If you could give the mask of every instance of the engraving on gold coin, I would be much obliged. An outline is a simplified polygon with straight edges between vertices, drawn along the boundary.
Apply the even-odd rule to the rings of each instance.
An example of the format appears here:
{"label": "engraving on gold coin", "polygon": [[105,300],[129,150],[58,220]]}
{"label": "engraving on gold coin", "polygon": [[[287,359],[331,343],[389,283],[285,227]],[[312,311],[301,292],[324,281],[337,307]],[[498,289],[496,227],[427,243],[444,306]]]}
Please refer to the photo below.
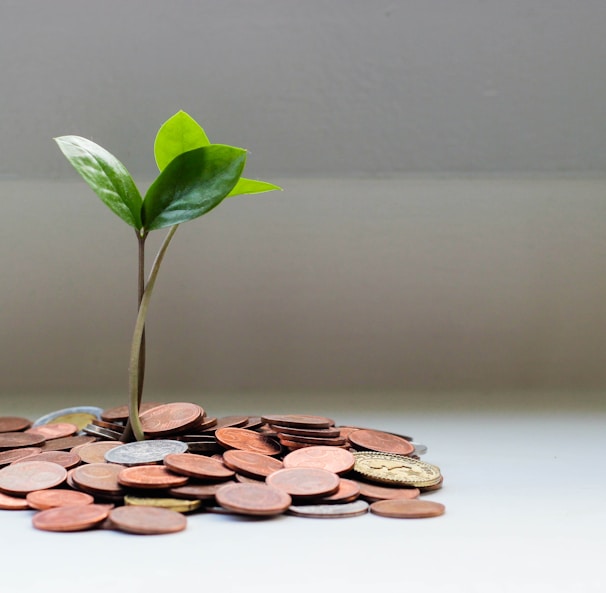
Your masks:
{"label": "engraving on gold coin", "polygon": [[437,484],[441,479],[440,469],[436,466],[408,457],[401,455],[376,452],[354,452],[355,462],[354,471],[374,481],[386,483],[402,484],[414,487],[425,487]]}

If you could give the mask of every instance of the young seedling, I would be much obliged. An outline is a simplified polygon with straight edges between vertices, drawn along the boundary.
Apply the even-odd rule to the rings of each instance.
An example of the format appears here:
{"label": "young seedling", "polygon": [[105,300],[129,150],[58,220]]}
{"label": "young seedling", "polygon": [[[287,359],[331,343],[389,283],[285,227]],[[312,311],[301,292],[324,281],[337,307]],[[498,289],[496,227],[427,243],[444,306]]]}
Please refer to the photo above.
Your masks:
{"label": "young seedling", "polygon": [[[242,178],[247,152],[241,148],[219,144],[211,144],[202,127],[185,112],[179,111],[160,127],[154,143],[154,155],[160,173],[143,198],[125,166],[115,157],[99,145],[79,136],[62,136],[55,139],[62,152],[101,200],[120,218],[135,230],[138,243],[138,313],[131,345],[129,368],[129,421],[123,440],[141,440],[145,438],[139,417],[145,368],[145,320],[158,272],[167,249],[179,225],[204,215],[222,202],[227,197],[282,189],[270,183]],[[151,267],[147,282],[145,278],[145,242],[150,232],[166,227],[168,231]]]}

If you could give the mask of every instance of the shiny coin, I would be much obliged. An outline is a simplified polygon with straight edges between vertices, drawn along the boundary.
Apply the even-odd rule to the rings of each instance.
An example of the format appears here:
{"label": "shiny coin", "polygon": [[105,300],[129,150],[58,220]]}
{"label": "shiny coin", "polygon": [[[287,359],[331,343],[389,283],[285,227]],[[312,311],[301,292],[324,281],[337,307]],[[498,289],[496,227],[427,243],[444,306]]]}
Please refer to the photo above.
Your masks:
{"label": "shiny coin", "polygon": [[86,505],[77,505],[56,507],[36,513],[33,517],[32,521],[34,527],[41,530],[62,532],[79,531],[89,529],[98,525],[108,517],[109,513],[109,509],[107,505],[92,504]]}
{"label": "shiny coin", "polygon": [[145,535],[165,534],[183,531],[186,527],[187,523],[187,519],[180,513],[170,509],[154,507],[140,506],[124,506],[113,509],[110,513],[109,518],[112,526],[120,530],[130,533]]}
{"label": "shiny coin", "polygon": [[266,483],[282,490],[286,492],[295,499],[319,497],[330,495],[336,492],[339,486],[339,475],[324,469],[299,467],[279,470],[266,478]]}
{"label": "shiny coin", "polygon": [[104,458],[110,463],[115,463],[130,466],[161,463],[167,455],[175,453],[184,453],[189,449],[186,443],[174,440],[152,440],[150,441],[140,441],[125,444],[107,451]]}
{"label": "shiny coin", "polygon": [[53,422],[66,422],[75,424],[80,429],[85,425],[90,422],[92,418],[99,417],[102,411],[101,408],[90,406],[78,406],[76,407],[66,408],[52,412],[37,419],[32,426],[35,427]]}
{"label": "shiny coin", "polygon": [[31,508],[26,500],[22,497],[11,496],[0,492],[0,509],[5,510],[26,510]]}
{"label": "shiny coin", "polygon": [[43,435],[29,434],[25,432],[4,432],[0,434],[0,449],[11,449],[23,447],[30,447],[43,444],[46,440]]}
{"label": "shiny coin", "polygon": [[368,451],[354,453],[355,461],[354,471],[373,481],[422,488],[420,487],[432,486],[440,482],[441,476],[439,468],[433,465],[401,455]]}
{"label": "shiny coin", "polygon": [[398,518],[422,518],[435,517],[443,514],[446,511],[444,505],[433,501],[396,499],[384,500],[372,503],[370,507],[370,511],[375,514],[385,517]]}
{"label": "shiny coin", "polygon": [[181,475],[201,479],[224,481],[234,477],[235,472],[227,467],[221,462],[217,460],[199,455],[185,453],[183,454],[173,454],[169,455],[164,458],[164,465],[171,471]]}
{"label": "shiny coin", "polygon": [[263,479],[272,473],[283,468],[283,463],[277,459],[260,453],[235,449],[224,451],[223,458],[223,463],[229,468],[241,474],[254,478]]}
{"label": "shiny coin", "polygon": [[296,414],[291,414],[289,415],[266,415],[262,416],[263,421],[271,425],[276,424],[282,426],[298,428],[328,428],[334,425],[334,420],[325,417]]}
{"label": "shiny coin", "polygon": [[17,432],[22,431],[29,428],[32,424],[30,420],[25,418],[17,417],[0,417],[0,433],[11,432]]}
{"label": "shiny coin", "polygon": [[115,441],[119,441],[123,433],[99,426],[92,424],[88,424],[82,429],[85,434],[94,436],[100,439]]}
{"label": "shiny coin", "polygon": [[[109,422],[126,422],[129,417],[129,405],[122,405],[104,410],[102,410],[99,417],[103,420]],[[141,414],[163,404],[155,402],[146,402],[141,404],[138,412]]]}
{"label": "shiny coin", "polygon": [[215,434],[217,441],[224,447],[230,449],[237,449],[255,452],[271,456],[280,453],[281,449],[280,444],[268,437],[253,431],[245,429],[227,427],[218,429]]}
{"label": "shiny coin", "polygon": [[361,429],[351,432],[348,436],[349,441],[357,448],[367,450],[397,454],[404,455],[408,455],[414,451],[414,446],[408,441],[392,434],[375,430]]}
{"label": "shiny coin", "polygon": [[402,498],[407,499],[413,499],[418,497],[420,493],[419,488],[404,488],[384,486],[380,486],[376,484],[370,484],[366,482],[358,482],[360,489],[360,497],[369,502],[374,502],[380,500],[385,500]]}
{"label": "shiny coin", "polygon": [[342,518],[358,516],[367,514],[369,506],[365,501],[357,500],[352,502],[341,504],[324,504],[302,505],[293,505],[289,507],[288,514],[310,518]]}
{"label": "shiny coin", "polygon": [[424,455],[426,454],[428,449],[426,445],[412,441],[411,443],[414,447],[414,454],[420,456]]}
{"label": "shiny coin", "polygon": [[188,477],[178,475],[171,472],[163,466],[157,465],[143,465],[124,468],[118,475],[118,482],[123,486],[134,488],[147,489],[164,489],[181,486],[185,485],[188,481]]}
{"label": "shiny coin", "polygon": [[128,495],[124,498],[125,505],[136,506],[141,506],[165,508],[181,513],[191,512],[200,508],[202,504],[200,500],[190,500],[186,499],[153,497],[153,498]]}
{"label": "shiny coin", "polygon": [[6,465],[23,458],[29,457],[42,452],[42,449],[38,447],[25,447],[23,448],[13,449],[0,452],[0,467]]}
{"label": "shiny coin", "polygon": [[77,488],[94,495],[101,495],[118,496],[123,494],[123,490],[118,480],[118,475],[124,468],[119,465],[107,463],[93,463],[79,466],[73,470],[70,474],[71,479]]}
{"label": "shiny coin", "polygon": [[32,491],[55,487],[64,482],[67,476],[67,472],[65,468],[57,464],[46,461],[24,461],[17,464],[12,464],[0,469],[0,491],[10,495],[25,495]]}
{"label": "shiny coin", "polygon": [[200,422],[204,415],[204,410],[199,406],[192,403],[176,402],[158,406],[140,414],[140,419],[142,427],[146,435],[157,437],[158,436],[164,436],[176,432],[184,431]]}
{"label": "shiny coin", "polygon": [[67,469],[70,469],[77,466],[80,462],[80,458],[77,454],[65,451],[45,451],[27,458],[19,460],[13,462],[13,465],[27,462],[35,459],[37,461],[46,461],[58,464]]}
{"label": "shiny coin", "polygon": [[96,442],[88,443],[80,445],[72,449],[72,452],[77,453],[83,463],[102,463],[106,462],[105,457],[105,453],[111,449],[122,446],[122,443],[111,441],[100,441]]}
{"label": "shiny coin", "polygon": [[40,435],[45,439],[51,439],[72,436],[78,432],[78,428],[75,424],[63,422],[48,424],[29,429],[25,433]]}
{"label": "shiny coin", "polygon": [[342,474],[348,472],[354,467],[355,461],[354,455],[350,451],[329,446],[315,446],[301,449],[288,453],[284,458],[283,463],[286,468],[302,467],[313,468],[321,468],[337,474]]}
{"label": "shiny coin", "polygon": [[282,490],[266,484],[234,483],[222,486],[217,492],[216,499],[218,504],[229,511],[240,514],[267,516],[276,515],[285,512],[292,502],[290,495]]}
{"label": "shiny coin", "polygon": [[41,447],[43,451],[50,451],[69,450],[78,445],[87,443],[94,442],[95,438],[91,436],[82,435],[80,436],[75,436],[52,439],[53,440],[47,440]]}
{"label": "shiny coin", "polygon": [[31,507],[38,510],[44,510],[62,506],[83,505],[94,504],[94,497],[83,492],[64,489],[55,488],[50,489],[34,491],[27,494],[26,499]]}

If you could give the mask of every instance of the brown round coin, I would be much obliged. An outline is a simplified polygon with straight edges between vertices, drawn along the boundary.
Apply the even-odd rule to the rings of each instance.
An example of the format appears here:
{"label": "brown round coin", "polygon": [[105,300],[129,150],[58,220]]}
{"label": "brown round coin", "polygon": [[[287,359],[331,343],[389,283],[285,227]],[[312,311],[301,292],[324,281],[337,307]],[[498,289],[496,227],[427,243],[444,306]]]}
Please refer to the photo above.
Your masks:
{"label": "brown round coin", "polygon": [[122,469],[118,476],[118,482],[123,486],[134,488],[147,489],[163,489],[181,486],[187,484],[189,478],[170,472],[165,466],[151,465],[142,465]]}
{"label": "brown round coin", "polygon": [[305,415],[299,414],[290,414],[288,415],[266,415],[262,416],[262,420],[270,425],[277,424],[282,426],[298,428],[328,428],[335,425],[332,419],[320,416]]}
{"label": "brown round coin", "polygon": [[93,463],[77,466],[70,474],[73,482],[78,488],[94,495],[119,495],[123,494],[123,490],[118,480],[118,476],[120,472],[124,467],[118,464],[104,463]]}
{"label": "brown round coin", "polygon": [[223,508],[235,513],[241,514],[265,516],[277,515],[286,512],[292,501],[290,495],[281,489],[266,484],[238,483],[225,485],[217,491],[216,496],[217,503]]}
{"label": "brown round coin", "polygon": [[0,509],[5,510],[26,510],[31,508],[25,498],[21,497],[17,497],[1,493],[0,492]]}
{"label": "brown round coin", "polygon": [[225,427],[217,430],[215,434],[217,441],[224,447],[228,449],[237,449],[255,452],[271,456],[281,453],[281,446],[271,438],[256,432],[246,429]]}
{"label": "brown round coin", "polygon": [[339,429],[334,427],[328,428],[317,428],[313,429],[289,427],[275,424],[271,426],[276,433],[292,436],[328,438],[342,438],[342,436]]}
{"label": "brown round coin", "polygon": [[276,471],[283,468],[283,463],[278,459],[259,453],[234,449],[224,451],[223,458],[223,462],[226,466],[239,473],[252,478],[264,478]]}
{"label": "brown round coin", "polygon": [[111,441],[99,441],[97,442],[87,443],[83,445],[79,445],[71,450],[78,454],[83,463],[105,463],[105,453],[109,450],[121,446],[122,443]]}
{"label": "brown round coin", "polygon": [[24,448],[13,449],[0,452],[0,467],[7,465],[15,461],[41,453],[42,449],[38,447],[22,447]]}
{"label": "brown round coin", "polygon": [[317,504],[338,504],[351,502],[357,499],[360,493],[360,487],[356,481],[342,478],[339,482],[339,486],[336,492],[328,496],[323,497],[317,501]]}
{"label": "brown round coin", "polygon": [[[129,417],[129,405],[122,405],[104,410],[101,414],[101,419],[108,422],[126,422]],[[139,409],[139,414],[146,412],[158,406],[162,405],[161,403],[153,402],[143,402]]]}
{"label": "brown round coin", "polygon": [[296,467],[276,471],[266,478],[266,483],[282,490],[286,492],[295,499],[308,498],[316,498],[330,495],[334,493],[338,490],[340,479],[338,475],[325,469],[313,468]]}
{"label": "brown round coin", "polygon": [[349,442],[345,439],[340,437],[334,438],[326,438],[292,435],[286,433],[280,432],[279,437],[280,442],[299,443],[317,446],[343,446]]}
{"label": "brown round coin", "polygon": [[35,446],[43,444],[46,439],[41,435],[33,434],[29,434],[25,432],[4,432],[0,434],[0,448],[1,450]]}
{"label": "brown round coin", "polygon": [[370,505],[370,511],[375,514],[386,517],[397,518],[424,518],[435,517],[441,515],[445,512],[445,507],[443,504],[431,501],[421,500],[391,499],[393,500],[383,500],[375,502]]}
{"label": "brown round coin", "polygon": [[79,531],[89,529],[98,525],[108,517],[109,513],[108,505],[92,504],[87,505],[76,505],[56,507],[36,513],[33,517],[32,521],[34,527],[41,530],[62,532]]}
{"label": "brown round coin", "polygon": [[348,436],[349,441],[357,448],[373,451],[404,455],[407,455],[414,452],[414,445],[401,437],[388,433],[380,431],[367,429],[360,429],[351,432]]}
{"label": "brown round coin", "polygon": [[94,497],[83,492],[65,489],[55,488],[51,489],[34,491],[27,494],[26,499],[31,507],[38,510],[44,510],[61,506],[83,505],[94,504]]}
{"label": "brown round coin", "polygon": [[285,468],[303,467],[312,468],[321,468],[337,474],[343,474],[351,470],[355,464],[355,458],[353,454],[347,450],[328,446],[313,446],[296,450],[289,453],[285,456],[283,462]]}
{"label": "brown round coin", "polygon": [[40,447],[45,451],[51,451],[68,450],[79,445],[88,443],[95,442],[95,438],[91,436],[82,435],[78,436],[65,437],[49,440],[48,440]]}
{"label": "brown round coin", "polygon": [[142,427],[145,433],[150,436],[163,436],[186,430],[200,422],[204,415],[204,410],[196,404],[184,402],[176,402],[160,405],[140,414],[140,419]]}
{"label": "brown round coin", "polygon": [[383,500],[397,499],[401,498],[406,499],[414,499],[418,497],[420,493],[420,489],[412,487],[405,488],[381,486],[360,481],[358,482],[360,489],[360,497],[368,501],[373,502]]}
{"label": "brown round coin", "polygon": [[28,493],[37,490],[56,487],[65,481],[67,474],[66,469],[58,464],[46,461],[23,461],[22,463],[12,464],[0,469],[0,491],[10,495],[20,495],[24,496]]}
{"label": "brown round coin", "polygon": [[187,520],[185,516],[180,513],[170,509],[148,506],[124,506],[113,509],[109,514],[111,525],[120,530],[125,532],[143,535],[150,535],[176,533],[184,530],[187,525]]}
{"label": "brown round coin", "polygon": [[18,432],[27,429],[32,425],[31,421],[26,418],[18,417],[10,417],[0,417],[0,433],[11,432]]}
{"label": "brown round coin", "polygon": [[13,462],[13,465],[23,463],[34,459],[37,461],[48,461],[62,466],[67,469],[70,469],[77,466],[80,462],[80,457],[75,453],[64,451],[44,451],[38,454],[35,454],[31,457],[19,460]]}
{"label": "brown round coin", "polygon": [[175,498],[194,499],[199,500],[205,503],[215,504],[215,495],[217,491],[225,485],[222,481],[221,483],[203,484],[188,484],[184,486],[169,489],[169,494]]}
{"label": "brown round coin", "polygon": [[29,434],[41,435],[45,439],[51,439],[72,436],[78,432],[78,427],[71,423],[61,422],[63,423],[55,423],[40,425],[35,428],[30,428],[25,432]]}
{"label": "brown round coin", "polygon": [[235,472],[224,465],[221,461],[195,454],[187,453],[181,454],[169,454],[164,459],[164,465],[171,471],[181,475],[200,479],[224,481],[234,477]]}

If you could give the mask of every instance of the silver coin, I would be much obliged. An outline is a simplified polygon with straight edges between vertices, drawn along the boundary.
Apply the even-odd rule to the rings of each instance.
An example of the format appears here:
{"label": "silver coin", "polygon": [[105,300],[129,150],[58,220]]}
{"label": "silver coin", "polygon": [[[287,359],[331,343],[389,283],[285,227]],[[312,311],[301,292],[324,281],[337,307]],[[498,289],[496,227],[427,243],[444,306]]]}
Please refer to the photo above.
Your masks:
{"label": "silver coin", "polygon": [[83,428],[82,432],[91,435],[96,436],[102,439],[107,440],[111,440],[118,441],[122,436],[122,434],[116,431],[102,427],[97,426],[92,424],[88,424]]}
{"label": "silver coin", "polygon": [[101,419],[102,408],[91,406],[76,406],[55,411],[45,415],[39,418],[33,423],[32,427],[34,427],[46,424],[61,416],[73,414],[89,414],[94,416],[98,419]]}
{"label": "silver coin", "polygon": [[291,505],[286,513],[302,517],[319,518],[340,518],[357,516],[362,515],[367,513],[369,508],[369,504],[362,500],[358,500],[348,503],[338,504],[302,505]]}
{"label": "silver coin", "polygon": [[166,455],[177,453],[185,453],[188,449],[188,444],[180,441],[157,439],[159,440],[139,441],[125,444],[107,451],[104,456],[106,461],[110,463],[117,463],[127,466],[131,466],[161,463]]}
{"label": "silver coin", "polygon": [[426,445],[417,442],[411,441],[411,443],[414,447],[414,454],[421,456],[426,454],[428,449]]}

